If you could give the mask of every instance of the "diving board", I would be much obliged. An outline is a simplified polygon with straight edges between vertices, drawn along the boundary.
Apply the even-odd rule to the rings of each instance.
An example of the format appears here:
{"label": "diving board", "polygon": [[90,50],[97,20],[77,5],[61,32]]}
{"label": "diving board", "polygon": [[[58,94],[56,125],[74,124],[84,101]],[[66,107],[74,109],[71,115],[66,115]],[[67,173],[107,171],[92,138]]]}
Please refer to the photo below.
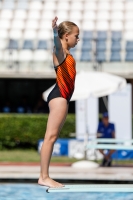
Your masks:
{"label": "diving board", "polygon": [[125,139],[126,140],[122,139],[108,138],[110,139],[104,138],[97,138],[95,139],[90,140],[90,142],[94,143],[92,142],[105,143],[113,143],[111,142],[116,143],[128,143],[132,144],[133,142],[133,140],[127,140]]}
{"label": "diving board", "polygon": [[68,192],[105,192],[103,193],[108,192],[125,192],[123,193],[128,192],[133,193],[133,184],[85,184],[81,185],[65,185],[65,187],[59,188],[48,188],[46,191],[49,193],[63,192],[67,193]]}
{"label": "diving board", "polygon": [[120,145],[114,144],[116,145],[112,144],[89,144],[86,146],[86,150],[89,149],[108,149],[123,150],[133,150],[133,144],[132,146],[128,145]]}

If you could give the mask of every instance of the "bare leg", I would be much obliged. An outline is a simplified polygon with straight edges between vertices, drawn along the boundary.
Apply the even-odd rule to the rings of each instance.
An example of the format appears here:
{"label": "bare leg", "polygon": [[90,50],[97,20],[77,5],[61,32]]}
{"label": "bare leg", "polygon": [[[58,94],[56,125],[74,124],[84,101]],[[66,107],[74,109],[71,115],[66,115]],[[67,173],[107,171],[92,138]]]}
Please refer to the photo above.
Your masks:
{"label": "bare leg", "polygon": [[108,155],[104,154],[104,150],[99,149],[99,150],[107,161],[108,160],[112,157],[110,156],[116,151],[114,150],[110,150],[108,154],[106,154]]}
{"label": "bare leg", "polygon": [[114,150],[110,150],[107,156],[108,160],[111,159],[111,155],[116,151]]}
{"label": "bare leg", "polygon": [[49,177],[49,166],[52,153],[54,144],[58,137],[60,131],[63,125],[67,115],[68,111],[68,105],[66,99],[60,98],[54,98],[56,99],[52,99],[49,103],[50,113],[48,119],[46,132],[43,144],[41,150],[41,170],[40,177],[38,181],[38,184],[47,186],[52,187],[62,187],[63,185],[53,180]]}
{"label": "bare leg", "polygon": [[103,155],[105,159],[107,159],[107,155],[105,153],[104,155],[104,150],[100,149],[99,150],[101,154],[102,152],[102,156]]}

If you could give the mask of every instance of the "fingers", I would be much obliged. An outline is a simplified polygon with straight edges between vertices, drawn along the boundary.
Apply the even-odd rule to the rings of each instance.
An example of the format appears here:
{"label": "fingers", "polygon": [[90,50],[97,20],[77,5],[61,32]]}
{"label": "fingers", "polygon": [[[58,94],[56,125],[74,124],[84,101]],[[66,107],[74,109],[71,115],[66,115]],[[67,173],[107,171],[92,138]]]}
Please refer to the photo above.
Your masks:
{"label": "fingers", "polygon": [[57,26],[56,21],[57,23],[58,18],[56,16],[52,21],[52,26],[53,28]]}
{"label": "fingers", "polygon": [[58,19],[57,15],[55,18],[56,22]]}
{"label": "fingers", "polygon": [[58,18],[57,16],[56,16],[53,21],[57,22]]}

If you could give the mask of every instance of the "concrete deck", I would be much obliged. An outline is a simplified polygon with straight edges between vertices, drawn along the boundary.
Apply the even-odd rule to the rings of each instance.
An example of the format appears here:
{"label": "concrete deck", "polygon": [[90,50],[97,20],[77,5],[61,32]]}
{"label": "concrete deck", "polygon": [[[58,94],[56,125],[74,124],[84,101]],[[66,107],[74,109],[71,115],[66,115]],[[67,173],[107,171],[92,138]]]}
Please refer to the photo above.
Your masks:
{"label": "concrete deck", "polygon": [[[101,180],[120,181],[133,181],[133,167],[111,167],[106,168],[101,167],[93,169],[77,168],[79,169],[75,168],[62,166],[51,166],[50,169],[50,174],[51,178],[58,180]],[[0,181],[11,179],[14,180],[14,179],[18,180],[27,179],[33,180],[37,180],[39,176],[40,167],[38,166],[19,166],[21,165],[15,166],[8,166],[4,165],[6,166],[0,166]]]}

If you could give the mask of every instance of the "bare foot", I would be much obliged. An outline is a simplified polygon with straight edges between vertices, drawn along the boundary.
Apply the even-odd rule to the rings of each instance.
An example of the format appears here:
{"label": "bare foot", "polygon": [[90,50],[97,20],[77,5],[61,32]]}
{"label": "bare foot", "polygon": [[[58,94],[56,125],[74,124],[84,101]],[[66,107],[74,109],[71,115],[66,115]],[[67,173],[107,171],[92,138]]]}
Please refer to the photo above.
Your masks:
{"label": "bare foot", "polygon": [[38,184],[44,186],[51,187],[54,188],[52,187],[56,188],[63,187],[65,186],[63,185],[62,184],[57,182],[53,180],[49,177],[48,177],[44,179],[40,178],[39,177]]}

